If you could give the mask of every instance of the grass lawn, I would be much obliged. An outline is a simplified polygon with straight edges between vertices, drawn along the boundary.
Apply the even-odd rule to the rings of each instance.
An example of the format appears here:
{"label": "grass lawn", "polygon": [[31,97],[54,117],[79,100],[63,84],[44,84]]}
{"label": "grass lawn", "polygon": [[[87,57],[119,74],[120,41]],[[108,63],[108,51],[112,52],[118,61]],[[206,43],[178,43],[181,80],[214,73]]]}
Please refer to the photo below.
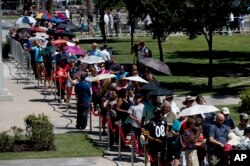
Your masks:
{"label": "grass lawn", "polygon": [[59,134],[55,136],[55,142],[56,150],[54,151],[31,152],[16,152],[0,153],[0,160],[24,159],[30,159],[49,158],[53,158],[74,157],[85,157],[98,156],[102,156],[103,154],[101,149],[94,144],[93,140],[87,137],[87,135],[83,133],[69,133],[67,134]]}
{"label": "grass lawn", "polygon": [[[207,54],[208,47],[204,36],[200,36],[193,40],[189,40],[187,36],[171,36],[167,41],[162,43],[165,63],[169,66],[172,72],[173,76],[165,76],[158,72],[154,73],[157,80],[167,87],[168,89],[173,90],[176,94],[187,95],[187,94],[196,95],[200,94],[207,95],[237,95],[239,91],[243,90],[250,87],[248,76],[250,75],[250,49],[249,45],[250,41],[250,36],[247,34],[243,35],[239,34],[233,34],[232,36],[222,35],[214,35],[213,41],[214,59],[213,63],[214,63],[213,67],[211,71],[213,75],[213,89],[207,89],[207,84],[208,80],[207,76],[209,72],[208,67],[208,52]],[[122,39],[108,39],[108,46],[113,47],[113,55],[116,55],[119,63],[132,64],[133,62],[134,56],[130,54],[130,38],[126,38]],[[144,38],[135,38],[135,43],[143,39],[148,47],[152,50],[153,56],[155,58],[159,58],[158,46],[156,40],[148,37]],[[87,44],[82,44],[82,47],[88,50],[92,47],[89,41]],[[103,43],[98,42],[99,46],[101,47]]]}

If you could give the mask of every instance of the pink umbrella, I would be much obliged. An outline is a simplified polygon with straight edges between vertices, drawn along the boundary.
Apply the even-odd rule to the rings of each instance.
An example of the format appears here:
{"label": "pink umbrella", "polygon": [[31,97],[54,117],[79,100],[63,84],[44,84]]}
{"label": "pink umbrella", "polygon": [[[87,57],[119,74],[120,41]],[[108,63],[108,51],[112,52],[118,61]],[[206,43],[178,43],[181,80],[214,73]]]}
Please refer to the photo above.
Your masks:
{"label": "pink umbrella", "polygon": [[85,55],[86,53],[86,51],[79,48],[75,46],[65,46],[64,49],[65,51],[74,55],[76,54],[81,55]]}
{"label": "pink umbrella", "polygon": [[63,20],[66,20],[66,16],[60,12],[57,13],[58,17],[59,18]]}

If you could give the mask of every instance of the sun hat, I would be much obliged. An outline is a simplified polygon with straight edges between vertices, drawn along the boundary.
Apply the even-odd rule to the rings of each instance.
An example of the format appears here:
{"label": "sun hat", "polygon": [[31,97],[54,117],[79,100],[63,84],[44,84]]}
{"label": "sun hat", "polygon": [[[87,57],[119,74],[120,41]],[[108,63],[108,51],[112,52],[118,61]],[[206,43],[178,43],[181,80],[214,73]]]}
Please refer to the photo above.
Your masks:
{"label": "sun hat", "polygon": [[244,113],[241,113],[240,115],[240,119],[248,120],[249,119],[248,114]]}
{"label": "sun hat", "polygon": [[230,114],[229,108],[225,107],[223,107],[222,109],[221,107],[221,112],[226,115]]}
{"label": "sun hat", "polygon": [[186,95],[185,101],[182,102],[183,105],[187,105],[187,101],[188,103],[189,101],[194,102],[195,100],[192,96],[188,95],[187,97]]}

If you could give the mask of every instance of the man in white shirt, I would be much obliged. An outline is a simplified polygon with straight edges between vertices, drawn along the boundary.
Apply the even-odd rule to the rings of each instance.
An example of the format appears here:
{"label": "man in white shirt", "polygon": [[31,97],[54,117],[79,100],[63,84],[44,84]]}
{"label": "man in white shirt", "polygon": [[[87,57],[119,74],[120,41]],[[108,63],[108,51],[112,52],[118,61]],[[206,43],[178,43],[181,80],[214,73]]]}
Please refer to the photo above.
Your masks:
{"label": "man in white shirt", "polygon": [[65,15],[68,21],[69,19],[70,21],[70,13],[68,9],[68,7],[66,7],[65,11]]}
{"label": "man in white shirt", "polygon": [[111,58],[110,54],[107,50],[107,46],[108,45],[104,44],[101,52],[101,56],[104,61],[105,61],[105,68],[108,69],[109,69],[109,67],[111,64]]}
{"label": "man in white shirt", "polygon": [[107,13],[108,12],[105,12],[104,17],[104,24],[106,37],[109,33],[109,20],[110,22],[109,17]]}

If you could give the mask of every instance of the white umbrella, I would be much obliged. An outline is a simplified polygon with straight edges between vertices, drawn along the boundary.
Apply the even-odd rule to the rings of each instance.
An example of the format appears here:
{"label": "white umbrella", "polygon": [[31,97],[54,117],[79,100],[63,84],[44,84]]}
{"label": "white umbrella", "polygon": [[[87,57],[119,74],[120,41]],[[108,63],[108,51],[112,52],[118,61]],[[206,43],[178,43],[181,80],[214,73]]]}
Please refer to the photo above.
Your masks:
{"label": "white umbrella", "polygon": [[139,76],[129,76],[131,77],[126,77],[123,79],[134,81],[145,83],[150,83]]}
{"label": "white umbrella", "polygon": [[93,64],[100,63],[104,63],[105,62],[101,57],[93,56],[86,56],[88,57],[84,57],[81,61],[82,63]]}
{"label": "white umbrella", "polygon": [[108,79],[116,77],[116,75],[112,74],[101,74],[96,76],[92,78],[91,78],[90,82],[91,80],[91,82],[101,80]]}
{"label": "white umbrella", "polygon": [[24,16],[19,18],[18,18],[15,23],[16,24],[26,23],[29,24],[36,24],[36,22],[37,22],[35,18],[31,16]]}
{"label": "white umbrella", "polygon": [[210,105],[194,105],[194,106],[187,108],[183,110],[179,113],[179,116],[189,116],[208,113],[219,111],[219,109],[214,106]]}
{"label": "white umbrella", "polygon": [[17,29],[15,30],[20,29],[29,29],[32,27],[30,25],[25,23],[23,23],[19,24],[13,25],[15,26],[11,29]]}
{"label": "white umbrella", "polygon": [[49,37],[48,34],[41,32],[36,32],[35,34],[36,36],[34,37],[41,37],[48,38]]}

